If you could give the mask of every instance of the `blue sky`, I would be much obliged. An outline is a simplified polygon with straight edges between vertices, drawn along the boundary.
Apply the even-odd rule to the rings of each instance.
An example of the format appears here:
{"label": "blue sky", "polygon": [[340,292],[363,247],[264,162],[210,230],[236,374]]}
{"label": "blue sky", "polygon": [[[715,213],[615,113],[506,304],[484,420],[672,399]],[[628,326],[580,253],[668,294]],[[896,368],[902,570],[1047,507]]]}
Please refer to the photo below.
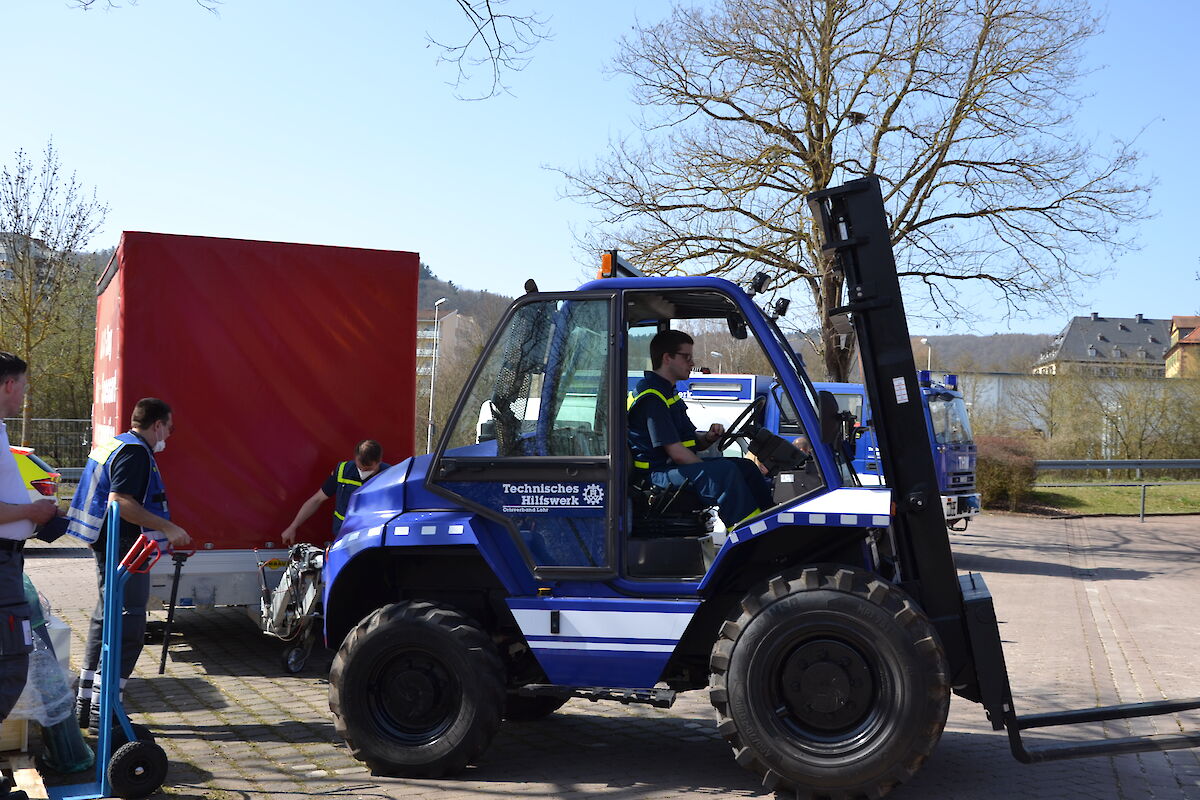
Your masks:
{"label": "blue sky", "polygon": [[[612,139],[630,131],[636,112],[623,79],[605,77],[602,69],[636,18],[655,21],[670,9],[666,0],[536,3],[552,17],[553,38],[539,45],[525,71],[508,76],[513,94],[473,103],[455,99],[450,65],[440,65],[425,37],[460,38],[464,24],[451,0],[398,1],[228,0],[214,16],[185,0],[149,0],[113,11],[70,9],[64,0],[5,0],[1,14],[10,79],[5,124],[0,125],[0,159],[7,163],[18,146],[37,154],[52,135],[63,162],[112,206],[107,224],[92,246],[113,246],[123,229],[416,250],[438,275],[463,287],[517,295],[525,278],[534,276],[542,289],[570,289],[586,275],[571,229],[587,225],[589,209],[558,197],[563,181],[547,165],[571,167],[592,161]],[[1145,173],[1160,180],[1152,201],[1158,216],[1140,229],[1144,249],[1120,259],[1106,280],[1084,290],[1076,314],[1156,317],[1200,313],[1200,247],[1195,236],[1200,174],[1195,151],[1198,123],[1193,35],[1200,22],[1200,6],[1178,0],[1126,1],[1111,7],[1106,32],[1093,43],[1090,60],[1109,67],[1082,87],[1093,95],[1079,119],[1080,132],[1103,139],[1141,134]],[[1030,319],[977,318],[973,324],[912,325],[925,333],[1058,332],[1066,319],[1048,312]]]}

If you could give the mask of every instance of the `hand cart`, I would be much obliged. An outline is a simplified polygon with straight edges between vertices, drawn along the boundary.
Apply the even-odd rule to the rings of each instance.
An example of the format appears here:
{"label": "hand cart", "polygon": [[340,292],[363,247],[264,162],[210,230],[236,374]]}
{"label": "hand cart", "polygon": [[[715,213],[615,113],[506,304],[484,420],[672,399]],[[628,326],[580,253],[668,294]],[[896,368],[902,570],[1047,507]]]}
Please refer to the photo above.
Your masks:
{"label": "hand cart", "polygon": [[147,727],[131,723],[120,700],[120,679],[122,616],[125,586],[132,574],[147,573],[161,555],[159,543],[142,534],[118,564],[120,516],[117,502],[109,502],[107,516],[106,569],[103,630],[100,673],[103,677],[101,686],[95,782],[55,788],[51,796],[65,800],[93,800],[115,796],[123,798],[144,798],[157,791],[165,780],[169,765],[166,752],[155,742]]}

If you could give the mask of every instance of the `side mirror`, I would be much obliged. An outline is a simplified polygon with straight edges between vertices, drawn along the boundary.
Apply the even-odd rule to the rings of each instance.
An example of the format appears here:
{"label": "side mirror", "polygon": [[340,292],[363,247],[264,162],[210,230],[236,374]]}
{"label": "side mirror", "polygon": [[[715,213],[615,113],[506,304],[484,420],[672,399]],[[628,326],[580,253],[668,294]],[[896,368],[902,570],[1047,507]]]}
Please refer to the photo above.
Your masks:
{"label": "side mirror", "polygon": [[741,340],[745,340],[748,335],[747,327],[744,319],[738,315],[730,315],[727,319],[728,326],[730,334],[734,339]]}
{"label": "side mirror", "polygon": [[823,390],[818,392],[818,409],[820,424],[820,440],[829,446],[836,442],[841,431],[842,421],[837,400],[831,392]]}

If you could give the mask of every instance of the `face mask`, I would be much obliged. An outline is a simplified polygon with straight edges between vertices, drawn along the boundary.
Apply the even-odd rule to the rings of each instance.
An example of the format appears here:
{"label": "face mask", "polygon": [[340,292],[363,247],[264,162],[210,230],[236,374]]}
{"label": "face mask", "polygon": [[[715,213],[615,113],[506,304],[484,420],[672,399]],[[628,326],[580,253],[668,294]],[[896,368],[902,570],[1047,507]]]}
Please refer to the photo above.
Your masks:
{"label": "face mask", "polygon": [[153,452],[157,454],[163,452],[166,447],[166,440],[160,440],[153,446]]}

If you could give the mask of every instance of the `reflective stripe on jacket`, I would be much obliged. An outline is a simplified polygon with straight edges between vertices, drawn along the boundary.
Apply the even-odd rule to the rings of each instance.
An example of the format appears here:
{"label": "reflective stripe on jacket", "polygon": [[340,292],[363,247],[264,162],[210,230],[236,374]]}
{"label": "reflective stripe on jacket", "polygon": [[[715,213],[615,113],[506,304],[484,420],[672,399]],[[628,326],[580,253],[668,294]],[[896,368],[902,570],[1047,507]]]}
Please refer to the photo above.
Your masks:
{"label": "reflective stripe on jacket", "polygon": [[[67,515],[69,519],[67,533],[89,543],[94,543],[100,537],[111,489],[111,478],[108,468],[116,454],[125,446],[139,446],[145,448],[150,460],[151,470],[145,493],[141,500],[142,505],[150,512],[166,519],[170,519],[164,486],[151,449],[142,439],[132,432],[125,432],[98,446],[90,453]],[[151,534],[160,541],[164,538],[159,532],[143,527],[141,532]]]}
{"label": "reflective stripe on jacket", "polygon": [[[683,447],[694,448],[697,444],[695,437],[696,430],[687,413],[686,404],[682,401],[674,387],[655,373],[647,372],[627,400],[627,412],[631,412],[641,402],[662,402],[666,406]],[[633,457],[634,469],[659,469],[667,467],[672,463],[662,447],[655,447],[650,440],[648,431],[636,429],[631,425],[629,431],[629,442]],[[653,384],[666,385],[666,390],[651,388]]]}
{"label": "reflective stripe on jacket", "polygon": [[[354,492],[363,485],[364,481],[360,480],[360,475],[355,460],[339,462],[334,471],[337,483],[335,498],[335,507],[332,524],[332,533],[336,539],[347,512],[350,499]],[[390,465],[381,461],[378,467],[367,479],[368,481],[386,470]]]}

